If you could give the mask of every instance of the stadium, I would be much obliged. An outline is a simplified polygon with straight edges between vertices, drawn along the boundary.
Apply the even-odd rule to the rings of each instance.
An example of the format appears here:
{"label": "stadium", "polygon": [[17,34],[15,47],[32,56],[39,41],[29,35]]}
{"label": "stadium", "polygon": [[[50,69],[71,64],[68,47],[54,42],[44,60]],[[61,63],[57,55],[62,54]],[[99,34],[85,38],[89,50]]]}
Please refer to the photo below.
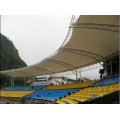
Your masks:
{"label": "stadium", "polygon": [[[17,69],[11,70],[0,71],[1,74],[8,76],[11,82],[11,86],[8,86],[4,88],[1,88],[0,93],[1,99],[1,103],[16,104],[119,104],[119,92],[120,88],[119,73],[119,28],[120,30],[119,21],[119,15],[83,15],[77,16],[73,15],[71,19],[70,25],[68,29],[68,32],[65,39],[63,43],[55,53],[36,64],[30,66]],[[81,72],[88,71],[92,69],[100,68],[101,66],[100,72],[100,79],[89,81],[91,80],[81,81]],[[14,86],[14,79],[20,79],[29,78],[36,79],[40,82],[38,84],[34,82],[32,85],[30,84],[27,86]],[[64,74],[74,74],[77,79],[73,81],[72,79],[67,80],[64,76]],[[50,76],[54,80],[59,81],[58,84],[50,84],[49,80],[46,79],[46,76]],[[38,79],[37,76],[42,76]],[[54,76],[60,76],[55,78]],[[59,79],[62,81],[60,83]]]}

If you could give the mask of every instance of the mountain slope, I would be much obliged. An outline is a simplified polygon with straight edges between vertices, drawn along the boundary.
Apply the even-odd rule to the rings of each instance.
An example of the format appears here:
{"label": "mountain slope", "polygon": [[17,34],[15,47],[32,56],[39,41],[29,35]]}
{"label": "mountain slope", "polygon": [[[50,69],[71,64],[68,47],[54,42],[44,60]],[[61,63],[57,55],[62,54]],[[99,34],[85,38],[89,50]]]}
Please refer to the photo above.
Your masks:
{"label": "mountain slope", "polygon": [[27,66],[25,62],[20,58],[18,51],[15,47],[12,41],[11,41],[5,36],[1,34],[0,35],[0,45],[1,43],[0,48],[0,65],[1,63],[0,67],[0,71],[5,70],[13,69],[14,67],[14,69],[23,67]]}
{"label": "mountain slope", "polygon": [[[20,58],[18,51],[15,47],[12,41],[11,41],[5,36],[0,33],[0,71],[13,69],[13,68],[15,69],[27,66],[25,62]],[[8,76],[1,74],[0,75],[0,91],[3,87],[8,86],[12,85],[11,84],[10,78]],[[25,83],[24,79],[19,79],[21,80],[17,79],[17,81],[15,78],[15,85],[25,85]]]}

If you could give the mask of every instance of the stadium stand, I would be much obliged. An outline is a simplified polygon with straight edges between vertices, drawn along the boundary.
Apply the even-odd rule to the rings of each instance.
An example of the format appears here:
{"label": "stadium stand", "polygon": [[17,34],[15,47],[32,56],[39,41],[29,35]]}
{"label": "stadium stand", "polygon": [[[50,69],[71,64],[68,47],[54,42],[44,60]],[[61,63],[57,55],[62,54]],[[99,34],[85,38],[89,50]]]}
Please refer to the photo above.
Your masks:
{"label": "stadium stand", "polygon": [[81,104],[119,104],[119,96],[120,98],[119,93],[120,91],[116,91],[116,92],[105,95],[106,96],[96,98],[90,101],[81,102]]}
{"label": "stadium stand", "polygon": [[9,86],[4,89],[6,91],[30,91],[39,90],[44,88],[48,86],[49,85],[41,85],[39,86]]}
{"label": "stadium stand", "polygon": [[60,98],[65,96],[68,95],[69,92],[70,94],[74,92],[81,90],[79,89],[67,89],[65,90],[42,90],[34,92],[32,95],[28,95],[24,97],[26,98],[30,98],[32,96],[33,99],[41,99],[45,100],[54,101],[57,99],[61,99]]}
{"label": "stadium stand", "polygon": [[68,103],[60,99],[56,101],[58,102],[56,103],[62,104],[66,104]]}
{"label": "stadium stand", "polygon": [[69,104],[78,104],[78,101],[75,100],[70,98],[63,98],[61,99]]}
{"label": "stadium stand", "polygon": [[[102,86],[90,87],[82,89],[79,91],[70,95],[66,95],[68,96],[62,98],[61,100],[66,102],[70,104],[75,104],[75,102],[76,100],[76,104],[78,102],[82,102],[86,101],[91,100],[97,97],[102,97],[103,96],[117,91],[120,90],[119,86],[120,84],[120,83],[116,83],[114,84],[110,84]],[[59,103],[60,103],[58,99],[56,102]],[[74,103],[70,101],[74,100]],[[61,103],[62,105],[62,102]]]}
{"label": "stadium stand", "polygon": [[1,97],[23,97],[34,92],[35,91],[1,91]]}
{"label": "stadium stand", "polygon": [[115,77],[109,78],[99,81],[101,80],[97,80],[91,81],[78,83],[61,85],[47,86],[49,85],[33,86],[11,86],[4,88],[5,89],[1,91],[1,97],[10,98],[24,98],[28,100],[44,100],[54,102],[60,104],[74,104],[85,103],[92,100],[97,99],[115,92],[120,90],[119,85],[120,85],[119,81],[119,77],[117,76]]}
{"label": "stadium stand", "polygon": [[42,89],[45,90],[50,90],[63,89],[71,89],[78,88],[82,88],[90,86],[90,85],[95,83],[99,81],[100,80],[96,80],[92,81],[84,82],[71,84],[59,85],[49,86],[45,88]]}
{"label": "stadium stand", "polygon": [[[64,73],[76,70],[76,81],[78,77],[78,69],[81,68],[80,72],[90,70],[90,69],[94,68],[94,63],[95,64],[101,64],[97,66],[95,65],[95,68],[99,68],[98,66],[102,66],[104,68],[100,70],[101,78],[104,77],[105,79],[78,83],[61,85],[43,86],[22,86],[8,87],[1,91],[0,90],[1,101],[5,96],[8,100],[11,96],[14,101],[20,98],[24,100],[24,98],[29,101],[26,101],[32,103],[43,101],[40,103],[53,103],[63,104],[96,103],[113,103],[116,99],[119,104],[119,97],[118,99],[120,89],[119,76],[111,77],[114,75],[118,75],[119,73],[119,19],[119,15],[81,15],[76,20],[76,16],[72,16],[72,17],[68,32],[64,42],[57,51],[56,53],[46,58],[40,62],[31,66],[24,67],[19,69],[0,71],[0,73],[7,75],[12,78],[20,78],[43,75],[50,75],[51,78],[55,74]],[[11,79],[11,85],[14,85],[14,81],[15,80]],[[102,71],[104,71],[107,73],[102,76]],[[86,66],[90,64],[92,66]],[[92,119],[94,116],[92,114]],[[100,116],[103,114],[99,114]],[[110,77],[106,78],[105,77]],[[85,66],[85,70],[84,69]]]}
{"label": "stadium stand", "polygon": [[115,76],[115,77],[108,78],[103,80],[91,85],[92,87],[97,86],[110,84],[119,83],[119,76]]}

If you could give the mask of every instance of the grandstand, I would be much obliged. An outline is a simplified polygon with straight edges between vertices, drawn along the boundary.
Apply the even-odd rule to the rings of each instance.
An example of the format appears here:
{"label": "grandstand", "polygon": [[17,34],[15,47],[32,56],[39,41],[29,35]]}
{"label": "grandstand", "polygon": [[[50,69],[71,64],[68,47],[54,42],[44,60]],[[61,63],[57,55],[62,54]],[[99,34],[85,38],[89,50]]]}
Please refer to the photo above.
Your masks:
{"label": "grandstand", "polygon": [[10,86],[5,88],[4,91],[31,91],[43,89],[43,88],[49,86],[47,85],[41,85],[39,86]]}
{"label": "grandstand", "polygon": [[1,97],[20,97],[20,98],[25,96],[34,92],[35,91],[1,91]]}
{"label": "grandstand", "polygon": [[[51,103],[54,101],[55,103],[62,104],[77,104],[82,103],[86,101],[90,101],[94,99],[103,97],[107,95],[115,92],[120,90],[119,85],[120,85],[118,80],[119,78],[120,77],[116,76],[112,78],[107,78],[109,79],[108,81],[110,82],[106,82],[107,80],[108,79],[101,80],[97,80],[80,83],[64,85],[45,86],[44,85],[40,86],[37,86],[37,88],[40,88],[35,90],[35,88],[31,89],[31,86],[20,86],[18,87],[14,86],[10,87],[10,86],[5,88],[5,89],[1,91],[1,97],[5,98],[22,98],[26,99],[26,103],[32,99],[33,103],[36,103],[33,101],[39,101],[38,103],[43,103],[44,100],[44,103]],[[112,83],[113,79],[116,82]],[[9,100],[11,99],[7,99]],[[40,89],[42,90],[39,90]],[[35,91],[32,91],[33,90]],[[42,102],[41,101],[42,99]]]}
{"label": "grandstand", "polygon": [[91,86],[95,86],[106,85],[110,84],[119,83],[119,76],[115,76],[115,77],[108,78],[101,81],[97,83],[91,85]]}
{"label": "grandstand", "polygon": [[[96,86],[94,87],[89,87],[82,89],[81,90],[77,92],[72,94],[73,95],[69,95],[61,99],[61,100],[65,102],[67,101],[68,103],[78,103],[78,101],[81,102],[91,100],[93,98],[99,97],[115,92],[120,90],[119,85],[120,85],[119,82],[119,78],[118,76],[116,77],[111,78],[108,80],[110,82],[107,82],[107,80],[106,79],[98,82],[94,84],[90,85],[92,86]],[[111,82],[116,78],[118,80],[114,81],[114,83]],[[58,100],[58,103],[60,103],[60,100]],[[75,101],[76,99],[76,102]]]}
{"label": "grandstand", "polygon": [[[74,92],[81,90],[79,89],[65,89],[63,90],[42,90],[35,92],[32,94],[32,98],[35,99],[40,99],[54,101],[58,99],[67,95],[69,91],[70,94]],[[31,96],[30,95],[26,95],[28,96],[25,96],[25,98],[30,98]],[[36,95],[40,94],[39,95],[39,96]]]}
{"label": "grandstand", "polygon": [[100,80],[96,80],[94,81],[84,82],[71,84],[59,85],[49,86],[42,89],[45,90],[50,90],[63,89],[67,89],[80,88],[87,87],[91,85],[91,84],[99,81]]}
{"label": "grandstand", "polygon": [[[21,98],[25,101],[20,103],[41,103],[49,104],[47,103],[64,104],[69,104],[100,103],[98,101],[103,104],[105,99],[106,103],[119,103],[119,98],[113,97],[118,95],[120,90],[119,75],[119,19],[119,15],[100,15],[102,16],[94,15],[83,15],[76,19],[73,15],[70,25],[67,36],[66,36],[65,40],[58,50],[54,54],[47,58],[37,64],[30,66],[14,70],[1,71],[2,74],[8,75],[11,79],[11,86],[4,88],[1,92],[1,99],[5,99],[10,100],[14,103],[15,98]],[[71,84],[57,85],[50,85],[28,86],[12,86],[15,78],[35,76],[50,75],[62,73],[72,71],[76,77],[76,83]],[[78,78],[78,70],[82,71],[82,69],[87,67],[91,65],[98,64],[103,67],[103,74],[101,74],[102,77],[98,80],[89,81],[85,82],[77,82]]]}
{"label": "grandstand", "polygon": [[[103,96],[114,92],[119,91],[119,84],[118,83],[116,84],[107,85],[103,86],[91,87],[85,88],[77,92],[62,98],[61,100],[62,100],[70,104],[72,104],[86,101],[99,97],[103,97]],[[59,100],[58,102],[60,103]],[[73,102],[74,101],[76,102]]]}

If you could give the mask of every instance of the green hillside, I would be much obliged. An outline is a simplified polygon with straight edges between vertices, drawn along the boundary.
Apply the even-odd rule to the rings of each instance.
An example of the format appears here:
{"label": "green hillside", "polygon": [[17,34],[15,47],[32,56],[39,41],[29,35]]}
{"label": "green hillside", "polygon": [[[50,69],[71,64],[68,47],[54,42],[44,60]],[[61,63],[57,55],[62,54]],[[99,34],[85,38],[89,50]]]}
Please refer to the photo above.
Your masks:
{"label": "green hillside", "polygon": [[25,62],[20,58],[18,51],[15,47],[12,41],[11,41],[6,37],[4,35],[0,34],[0,39],[1,37],[0,41],[1,45],[0,46],[0,56],[1,54],[0,59],[1,64],[0,67],[0,71],[4,70],[13,69],[14,67],[14,69],[23,67],[27,66]]}
{"label": "green hillside", "polygon": [[[27,66],[25,62],[20,58],[18,51],[15,47],[12,41],[10,40],[5,36],[1,34],[0,35],[0,71],[13,69],[13,68],[15,69]],[[9,81],[8,77],[3,76],[5,75],[0,75],[0,84],[3,86],[10,85],[10,79]],[[21,80],[19,83],[18,81],[18,84],[22,82],[23,83]]]}

